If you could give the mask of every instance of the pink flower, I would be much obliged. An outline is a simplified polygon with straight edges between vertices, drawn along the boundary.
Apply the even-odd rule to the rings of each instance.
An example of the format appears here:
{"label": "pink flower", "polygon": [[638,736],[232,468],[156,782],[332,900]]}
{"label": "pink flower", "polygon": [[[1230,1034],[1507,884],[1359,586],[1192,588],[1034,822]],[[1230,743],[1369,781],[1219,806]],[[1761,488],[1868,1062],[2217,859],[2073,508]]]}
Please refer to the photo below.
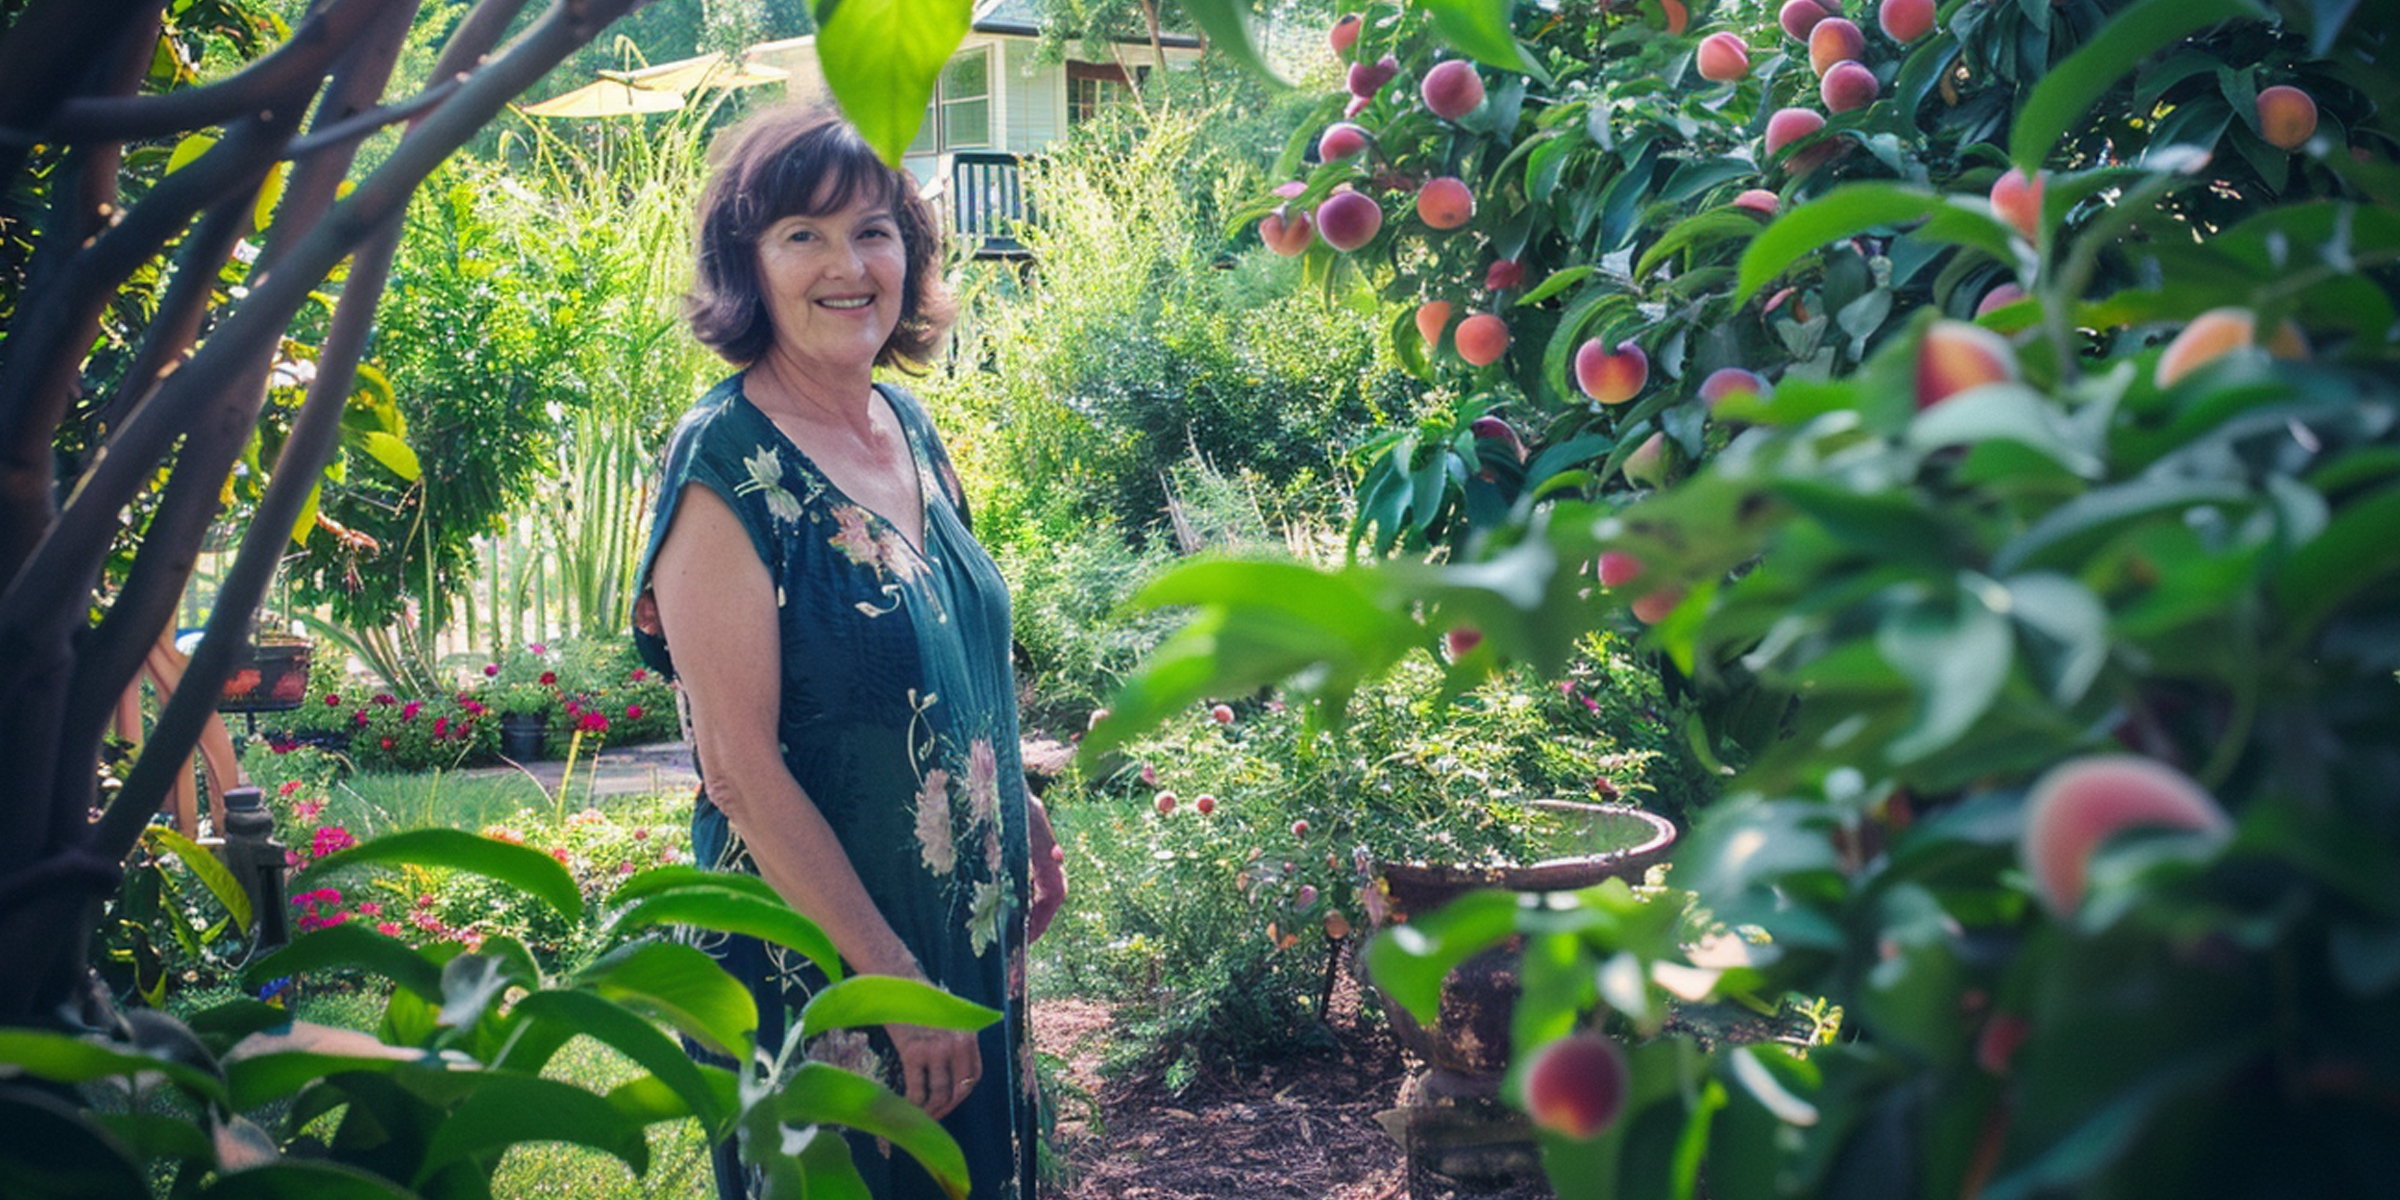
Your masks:
{"label": "pink flower", "polygon": [[330,693],[325,696],[324,701],[327,706],[337,708],[341,706],[342,702],[341,697],[337,694]]}
{"label": "pink flower", "polygon": [[638,841],[647,840],[650,836],[650,830],[646,827],[639,827],[632,831],[632,837]]}
{"label": "pink flower", "polygon": [[448,734],[448,717],[437,717],[433,724],[433,735],[437,740],[446,738]]}
{"label": "pink flower", "polygon": [[956,853],[952,835],[948,772],[940,767],[928,771],[922,782],[915,813],[915,832],[924,865],[937,875],[948,875],[956,868]]}
{"label": "pink flower", "polygon": [[582,730],[589,732],[603,732],[608,728],[609,722],[603,714],[595,711],[582,713],[578,724]]}
{"label": "pink flower", "polygon": [[629,876],[635,873],[636,869],[635,865],[631,861],[621,862],[616,873],[620,876]]}
{"label": "pink flower", "polygon": [[546,644],[537,642],[527,644],[527,651],[536,656],[547,655]]}
{"label": "pink flower", "polygon": [[470,716],[479,717],[487,711],[486,706],[479,702],[470,700],[464,703],[464,707]]}
{"label": "pink flower", "polygon": [[495,663],[489,663],[484,666],[483,672],[487,678],[496,676],[500,670],[499,664]]}
{"label": "pink flower", "polygon": [[362,902],[356,906],[356,911],[362,916],[380,916],[382,912],[381,905],[375,901]]}
{"label": "pink flower", "polygon": [[639,720],[644,710],[641,706],[637,704],[628,705],[625,711],[625,716],[627,720]]}
{"label": "pink flower", "polygon": [[829,540],[850,562],[860,565],[876,565],[878,557],[878,546],[873,532],[867,528],[865,511],[854,505],[837,505],[834,510],[838,532]]}
{"label": "pink flower", "polygon": [[[356,845],[356,840],[343,826],[331,825],[317,827],[311,842],[311,858],[321,858]],[[334,902],[338,904],[338,895]]]}
{"label": "pink flower", "polygon": [[300,781],[295,779],[286,781],[279,786],[279,795],[290,796],[301,787]]}
{"label": "pink flower", "polygon": [[538,682],[544,686],[550,686],[555,684],[557,679],[556,673],[552,671],[545,671],[540,676]]}
{"label": "pink flower", "polygon": [[986,737],[971,740],[964,783],[969,813],[974,822],[996,821],[999,789],[996,755],[992,742]]}
{"label": "pink flower", "polygon": [[307,799],[294,802],[293,810],[295,817],[301,821],[315,822],[323,811],[324,803],[323,799]]}
{"label": "pink flower", "polygon": [[569,852],[562,846],[550,848],[549,854],[562,865],[569,865]]}
{"label": "pink flower", "polygon": [[389,751],[393,749],[394,743],[393,739],[387,735],[379,739],[379,748],[384,751]]}
{"label": "pink flower", "polygon": [[566,714],[573,717],[580,716],[583,711],[579,702],[570,700],[564,706]]}
{"label": "pink flower", "polygon": [[506,826],[495,825],[486,828],[481,832],[485,837],[521,846],[524,842],[524,838],[522,834]]}
{"label": "pink flower", "polygon": [[402,931],[400,926],[390,921],[379,921],[376,926],[377,932],[388,937],[398,937]]}
{"label": "pink flower", "polygon": [[372,703],[377,706],[388,707],[398,703],[396,697],[389,693],[377,693],[372,698]]}
{"label": "pink flower", "polygon": [[369,723],[369,715],[366,709],[362,708],[355,711],[353,719],[356,726],[363,727]]}
{"label": "pink flower", "polygon": [[285,852],[285,865],[289,868],[298,868],[304,861],[297,852],[287,848]]}
{"label": "pink flower", "polygon": [[421,701],[411,699],[402,706],[401,717],[402,721],[412,721],[421,711]]}
{"label": "pink flower", "polygon": [[648,676],[646,669],[637,667],[631,673],[630,680],[637,683],[645,681]]}

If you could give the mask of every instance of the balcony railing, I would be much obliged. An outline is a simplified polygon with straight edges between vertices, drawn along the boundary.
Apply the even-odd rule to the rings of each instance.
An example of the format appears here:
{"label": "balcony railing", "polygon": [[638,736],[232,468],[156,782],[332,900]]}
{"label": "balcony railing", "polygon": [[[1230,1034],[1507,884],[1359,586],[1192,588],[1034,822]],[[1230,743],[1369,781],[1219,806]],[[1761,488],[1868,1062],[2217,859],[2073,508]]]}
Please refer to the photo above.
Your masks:
{"label": "balcony railing", "polygon": [[973,248],[974,258],[1025,258],[1031,253],[1014,235],[1021,224],[1035,219],[1022,189],[1018,155],[997,152],[961,151],[952,153],[947,201],[954,235]]}

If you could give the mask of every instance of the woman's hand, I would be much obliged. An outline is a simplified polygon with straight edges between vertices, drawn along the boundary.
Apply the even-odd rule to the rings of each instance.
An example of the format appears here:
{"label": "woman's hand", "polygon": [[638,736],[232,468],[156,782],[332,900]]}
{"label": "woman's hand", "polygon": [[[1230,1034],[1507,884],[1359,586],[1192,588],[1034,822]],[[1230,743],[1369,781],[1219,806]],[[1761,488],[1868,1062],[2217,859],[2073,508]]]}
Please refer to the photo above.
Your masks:
{"label": "woman's hand", "polygon": [[901,1061],[901,1079],[906,1099],[937,1120],[949,1113],[973,1091],[982,1073],[979,1043],[975,1033],[903,1024],[890,1024],[885,1027]]}
{"label": "woman's hand", "polygon": [[1068,889],[1063,869],[1063,853],[1058,846],[1044,808],[1039,801],[1028,798],[1028,807],[1031,860],[1031,900],[1028,918],[1028,941],[1039,939],[1047,929],[1066,898]]}

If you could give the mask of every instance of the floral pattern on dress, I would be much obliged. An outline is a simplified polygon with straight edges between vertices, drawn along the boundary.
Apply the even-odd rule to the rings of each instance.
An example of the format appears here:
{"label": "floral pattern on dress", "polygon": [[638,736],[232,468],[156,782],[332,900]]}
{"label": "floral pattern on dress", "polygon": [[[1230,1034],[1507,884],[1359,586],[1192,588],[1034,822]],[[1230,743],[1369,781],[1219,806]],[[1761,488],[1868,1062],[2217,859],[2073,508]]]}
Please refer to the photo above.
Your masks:
{"label": "floral pattern on dress", "polygon": [[781,521],[794,522],[802,516],[804,499],[813,499],[813,492],[807,497],[795,496],[784,484],[784,469],[777,449],[760,445],[754,454],[741,460],[749,477],[736,486],[736,495],[763,494],[770,515]]}
{"label": "floral pattern on dress", "polygon": [[947,770],[937,767],[925,772],[918,796],[915,827],[921,861],[936,875],[949,875],[955,870],[955,849],[949,788],[950,775]]}

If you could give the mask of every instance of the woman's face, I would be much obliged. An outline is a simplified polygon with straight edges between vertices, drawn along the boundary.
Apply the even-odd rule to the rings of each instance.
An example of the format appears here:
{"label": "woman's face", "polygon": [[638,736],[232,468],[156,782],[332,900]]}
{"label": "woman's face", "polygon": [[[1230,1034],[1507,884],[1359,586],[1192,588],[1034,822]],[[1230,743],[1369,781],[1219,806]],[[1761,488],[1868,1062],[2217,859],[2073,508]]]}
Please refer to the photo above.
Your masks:
{"label": "woman's face", "polygon": [[767,353],[830,371],[869,370],[901,317],[907,269],[906,247],[890,205],[862,192],[847,207],[818,216],[790,215],[770,223],[757,244],[760,285],[774,335]]}

